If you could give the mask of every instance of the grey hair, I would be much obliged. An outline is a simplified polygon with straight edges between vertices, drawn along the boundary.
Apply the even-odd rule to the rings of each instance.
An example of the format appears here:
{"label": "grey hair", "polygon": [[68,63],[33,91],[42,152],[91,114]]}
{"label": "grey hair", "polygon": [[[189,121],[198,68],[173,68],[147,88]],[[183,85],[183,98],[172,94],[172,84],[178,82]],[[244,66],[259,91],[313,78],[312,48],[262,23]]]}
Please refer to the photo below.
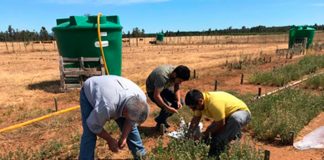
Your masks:
{"label": "grey hair", "polygon": [[146,101],[147,100],[142,99],[137,95],[133,96],[126,102],[126,104],[125,108],[127,109],[128,118],[133,121],[140,124],[144,122],[147,118],[149,113],[149,106]]}

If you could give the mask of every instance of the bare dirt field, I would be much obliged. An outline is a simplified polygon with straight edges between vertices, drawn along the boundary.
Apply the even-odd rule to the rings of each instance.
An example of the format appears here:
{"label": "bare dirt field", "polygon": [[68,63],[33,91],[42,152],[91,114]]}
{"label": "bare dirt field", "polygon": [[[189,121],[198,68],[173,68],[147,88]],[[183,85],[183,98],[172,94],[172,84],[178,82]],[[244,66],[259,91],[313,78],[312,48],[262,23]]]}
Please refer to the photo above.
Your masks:
{"label": "bare dirt field", "polygon": [[[244,93],[257,94],[258,86],[246,84],[248,78],[252,73],[265,71],[283,65],[296,62],[301,56],[297,56],[292,59],[276,56],[275,49],[288,48],[287,35],[261,35],[257,36],[219,36],[166,38],[166,44],[158,45],[149,45],[150,38],[145,38],[141,40],[131,39],[131,44],[123,43],[123,58],[122,75],[142,86],[149,73],[160,64],[186,65],[197,72],[197,78],[183,83],[182,90],[184,95],[189,88],[196,88],[206,91],[214,90],[216,79],[218,83],[217,90],[229,90]],[[0,129],[51,113],[55,111],[54,98],[58,101],[59,110],[79,105],[79,90],[74,90],[64,93],[59,92],[59,55],[56,49],[56,44],[29,44],[9,42],[5,44],[0,42]],[[65,159],[69,158],[77,159],[80,136],[82,132],[80,110],[75,110],[17,129],[0,133],[0,157],[8,157],[9,152],[18,152],[28,154],[38,153],[38,155],[45,154],[49,155],[58,150],[55,146],[63,146],[63,150],[57,151],[50,159],[57,157]],[[313,150],[299,151],[290,146],[279,146],[255,142],[260,147],[271,151],[271,159],[275,160],[280,159],[288,160],[297,159],[308,159],[317,160],[324,159],[324,150]],[[167,144],[169,138],[160,136],[154,132],[154,115],[159,109],[150,101],[151,107],[151,116],[141,127],[144,144],[149,152],[157,143],[157,139],[162,139],[163,143]],[[256,58],[266,56],[271,56],[272,61],[261,65],[247,67],[239,70],[229,68],[224,66],[226,62],[234,63],[244,58]],[[97,154],[99,158],[125,159],[132,157],[127,150],[116,154],[112,154],[103,140],[98,140],[97,145]],[[324,116],[323,112],[315,118],[297,135],[297,140],[319,126],[324,126]],[[324,33],[316,33],[315,42],[324,43]],[[276,89],[276,87],[262,87],[263,93]],[[245,84],[240,85],[240,79],[244,72]],[[172,129],[176,129],[176,124],[173,124]],[[43,148],[43,153],[37,152]],[[53,146],[50,150],[47,146]],[[119,136],[116,132],[114,136]]]}

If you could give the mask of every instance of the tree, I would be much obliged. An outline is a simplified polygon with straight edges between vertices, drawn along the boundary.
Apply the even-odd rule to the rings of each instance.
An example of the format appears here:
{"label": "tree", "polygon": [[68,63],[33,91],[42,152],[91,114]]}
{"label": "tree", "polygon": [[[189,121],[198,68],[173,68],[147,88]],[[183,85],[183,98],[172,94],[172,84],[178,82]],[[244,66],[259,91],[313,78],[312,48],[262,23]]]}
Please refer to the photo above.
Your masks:
{"label": "tree", "polygon": [[42,26],[40,32],[40,40],[43,41],[49,40],[49,36],[48,32],[44,26]]}
{"label": "tree", "polygon": [[138,37],[140,34],[140,29],[138,27],[134,27],[136,28],[133,28],[132,35],[132,37]]}
{"label": "tree", "polygon": [[15,32],[11,25],[8,26],[8,32],[7,30],[8,36],[8,40],[14,41],[12,40],[14,40],[14,36]]}

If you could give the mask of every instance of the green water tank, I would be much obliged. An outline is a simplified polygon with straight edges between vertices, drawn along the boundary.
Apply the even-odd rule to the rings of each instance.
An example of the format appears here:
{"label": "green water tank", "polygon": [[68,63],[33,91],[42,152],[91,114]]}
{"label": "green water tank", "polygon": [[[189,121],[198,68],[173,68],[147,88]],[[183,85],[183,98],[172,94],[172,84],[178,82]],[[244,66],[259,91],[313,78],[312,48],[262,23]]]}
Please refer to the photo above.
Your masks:
{"label": "green water tank", "polygon": [[162,33],[157,33],[156,37],[156,41],[158,41],[163,42],[164,36],[164,34]]}
{"label": "green water tank", "polygon": [[315,29],[311,27],[303,26],[293,26],[289,31],[289,48],[292,48],[294,43],[300,43],[305,39],[303,38],[307,38],[307,41],[306,48],[309,48],[313,41],[313,40],[315,33]]}
{"label": "green water tank", "polygon": [[[97,27],[97,16],[70,16],[69,18],[57,19],[57,26],[53,27],[52,30],[55,36],[59,53],[63,57],[71,58],[86,57],[99,57],[101,56],[98,38]],[[122,57],[122,26],[120,25],[119,16],[100,16],[100,27],[101,37],[106,63],[110,74],[117,75],[121,75]]]}

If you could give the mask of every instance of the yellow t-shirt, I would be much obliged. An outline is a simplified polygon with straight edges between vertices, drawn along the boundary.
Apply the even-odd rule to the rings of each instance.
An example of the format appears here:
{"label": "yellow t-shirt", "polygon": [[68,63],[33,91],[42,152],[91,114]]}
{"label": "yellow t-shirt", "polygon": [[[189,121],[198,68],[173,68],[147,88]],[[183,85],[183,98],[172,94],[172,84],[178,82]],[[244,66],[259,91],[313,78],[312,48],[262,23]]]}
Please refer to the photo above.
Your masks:
{"label": "yellow t-shirt", "polygon": [[215,91],[217,92],[205,92],[203,93],[204,101],[204,109],[201,111],[197,110],[194,112],[194,116],[200,117],[203,115],[214,120],[215,121],[219,121],[228,117],[234,112],[238,110],[245,110],[249,112],[250,112],[247,106],[243,101],[232,95],[228,93],[220,91]]}

